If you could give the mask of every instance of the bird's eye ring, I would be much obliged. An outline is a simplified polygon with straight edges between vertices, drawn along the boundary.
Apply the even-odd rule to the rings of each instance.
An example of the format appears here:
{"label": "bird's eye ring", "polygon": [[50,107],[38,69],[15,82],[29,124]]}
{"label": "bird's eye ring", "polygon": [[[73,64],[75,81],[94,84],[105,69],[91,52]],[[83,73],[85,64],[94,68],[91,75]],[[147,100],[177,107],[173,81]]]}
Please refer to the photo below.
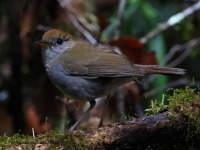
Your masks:
{"label": "bird's eye ring", "polygon": [[61,45],[63,43],[62,39],[59,39],[55,42],[57,42],[57,44]]}

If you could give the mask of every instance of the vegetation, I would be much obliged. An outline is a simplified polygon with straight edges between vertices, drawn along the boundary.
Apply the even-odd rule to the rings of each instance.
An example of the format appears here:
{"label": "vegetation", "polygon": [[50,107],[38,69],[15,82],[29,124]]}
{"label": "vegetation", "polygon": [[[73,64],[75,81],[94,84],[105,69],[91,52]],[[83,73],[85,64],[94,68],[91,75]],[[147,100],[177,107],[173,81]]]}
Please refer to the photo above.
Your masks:
{"label": "vegetation", "polygon": [[185,124],[187,127],[188,128],[187,133],[187,138],[190,137],[198,135],[199,137],[200,133],[200,93],[199,89],[195,89],[191,88],[188,86],[184,87],[186,88],[178,89],[172,89],[168,90],[173,92],[172,96],[169,96],[167,99],[168,104],[166,104],[164,103],[164,99],[163,97],[162,102],[155,101],[154,103],[152,100],[151,107],[148,109],[146,109],[147,113],[147,115],[154,115],[166,110],[166,109],[170,110],[172,119],[173,122],[173,117],[176,113],[180,113],[184,116],[185,120]]}
{"label": "vegetation", "polygon": [[51,130],[44,134],[40,135],[39,135],[36,137],[35,138],[30,136],[24,135],[16,134],[12,136],[7,136],[5,135],[0,137],[0,150],[1,148],[5,149],[13,147],[22,147],[26,149],[34,149],[39,144],[45,145],[48,149],[53,149],[61,147],[66,147],[70,149],[88,149],[88,145],[85,142],[83,138],[84,138],[84,134],[79,131],[74,132],[73,134],[66,131],[65,132],[58,130]]}
{"label": "vegetation", "polygon": [[[184,88],[180,89],[171,89],[167,91],[172,92],[172,96],[168,96],[167,100],[168,104],[164,104],[164,95],[161,104],[157,101],[152,101],[150,109],[146,109],[147,113],[147,116],[151,115],[152,116],[166,111],[170,111],[170,117],[172,122],[174,121],[174,117],[179,113],[184,117],[184,125],[188,128],[185,132],[185,140],[190,140],[191,138],[200,136],[200,94],[199,89],[196,90],[187,86]],[[45,145],[49,148],[57,148],[66,147],[72,149],[90,149],[89,145],[92,143],[88,143],[85,139],[86,136],[84,132],[78,131],[73,132],[69,133],[68,131],[62,131],[58,130],[53,130],[46,132],[48,133],[38,135],[34,137],[17,134],[10,136],[5,135],[0,137],[0,142],[1,148],[6,148],[15,147],[19,146],[25,148],[33,148],[39,144]],[[108,135],[102,135],[105,137]],[[94,138],[93,141],[94,143]]]}

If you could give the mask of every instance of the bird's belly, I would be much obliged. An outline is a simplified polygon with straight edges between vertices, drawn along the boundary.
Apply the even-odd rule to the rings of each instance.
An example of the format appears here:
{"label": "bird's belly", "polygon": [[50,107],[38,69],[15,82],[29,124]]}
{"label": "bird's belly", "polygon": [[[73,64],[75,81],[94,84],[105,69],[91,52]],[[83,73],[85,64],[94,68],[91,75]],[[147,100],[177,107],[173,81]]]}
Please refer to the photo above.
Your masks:
{"label": "bird's belly", "polygon": [[108,77],[88,78],[85,78],[81,76],[73,76],[65,73],[58,68],[60,67],[55,67],[54,69],[48,70],[47,71],[48,74],[53,84],[68,97],[77,100],[92,100],[97,98],[102,97],[107,95],[113,91],[118,87],[132,80],[132,78],[130,77],[122,77],[118,78]]}

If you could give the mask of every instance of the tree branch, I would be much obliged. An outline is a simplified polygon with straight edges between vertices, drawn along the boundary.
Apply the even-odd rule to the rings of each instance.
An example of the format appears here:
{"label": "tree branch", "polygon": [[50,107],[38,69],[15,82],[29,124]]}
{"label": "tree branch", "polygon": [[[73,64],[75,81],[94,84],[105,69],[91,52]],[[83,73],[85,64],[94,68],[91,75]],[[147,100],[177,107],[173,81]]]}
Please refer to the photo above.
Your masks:
{"label": "tree branch", "polygon": [[[177,66],[185,60],[191,53],[193,49],[200,45],[200,37],[198,37],[198,38],[190,40],[190,41],[181,45],[176,45],[172,47],[169,51],[169,52],[164,58],[160,65],[162,66],[175,67]],[[147,89],[149,87],[150,83],[152,83],[155,79],[157,75],[151,75],[145,80],[144,84],[145,83],[144,87]],[[182,52],[181,55],[180,55],[174,60],[172,60],[177,52]]]}
{"label": "tree branch", "polygon": [[159,34],[161,32],[176,24],[180,22],[188,16],[195,12],[196,11],[200,9],[200,1],[199,1],[193,5],[189,7],[183,11],[175,15],[170,17],[167,21],[159,24],[158,27],[149,32],[149,33],[140,39],[141,43],[145,44],[146,43],[152,38]]}
{"label": "tree branch", "polygon": [[81,25],[75,16],[74,16],[72,12],[73,12],[74,8],[70,7],[69,3],[71,3],[66,1],[67,0],[58,0],[58,2],[65,12],[68,17],[79,32],[81,32],[90,43],[94,45],[97,45],[98,43],[96,39]]}
{"label": "tree branch", "polygon": [[[156,106],[152,106],[152,110],[163,111],[159,114],[155,115],[124,122],[112,124],[112,125],[99,128],[88,129],[87,131],[74,131],[69,133],[67,132],[50,132],[50,134],[44,135],[37,137],[30,142],[26,143],[21,143],[21,147],[29,147],[29,148],[34,146],[36,150],[43,148],[48,149],[54,147],[53,149],[114,149],[175,149],[173,148],[179,149],[198,148],[195,146],[199,146],[199,132],[197,124],[199,120],[199,113],[200,103],[197,95],[193,95],[193,99],[187,101],[191,103],[189,104],[186,102],[181,102],[180,98],[175,99],[174,98],[175,102],[179,101],[174,108],[169,109],[165,108],[164,111],[161,107],[153,108]],[[188,95],[192,91],[188,91],[185,98],[189,98]],[[12,146],[11,148],[16,148],[16,146]],[[183,96],[186,91],[184,91]],[[18,144],[17,147],[20,147]],[[190,111],[188,114],[188,110]]]}
{"label": "tree branch", "polygon": [[116,24],[114,32],[114,39],[118,39],[120,36],[120,30],[122,22],[124,9],[125,8],[126,0],[120,0],[118,9],[118,13],[116,21]]}

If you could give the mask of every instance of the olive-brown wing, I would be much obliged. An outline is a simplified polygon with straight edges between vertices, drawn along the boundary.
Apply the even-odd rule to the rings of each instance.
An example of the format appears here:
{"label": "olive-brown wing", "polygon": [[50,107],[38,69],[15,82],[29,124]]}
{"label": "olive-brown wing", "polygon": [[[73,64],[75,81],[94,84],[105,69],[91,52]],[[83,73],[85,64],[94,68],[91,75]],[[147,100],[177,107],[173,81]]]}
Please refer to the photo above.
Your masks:
{"label": "olive-brown wing", "polygon": [[82,42],[75,44],[75,46],[58,57],[61,63],[62,67],[66,73],[80,76],[84,76],[89,77],[89,76],[96,77],[115,77],[132,76],[134,77],[143,76],[143,72],[144,71],[139,68],[135,67],[134,68],[132,63],[124,56],[116,53],[110,50],[102,48],[99,48],[86,43],[80,43]]}

